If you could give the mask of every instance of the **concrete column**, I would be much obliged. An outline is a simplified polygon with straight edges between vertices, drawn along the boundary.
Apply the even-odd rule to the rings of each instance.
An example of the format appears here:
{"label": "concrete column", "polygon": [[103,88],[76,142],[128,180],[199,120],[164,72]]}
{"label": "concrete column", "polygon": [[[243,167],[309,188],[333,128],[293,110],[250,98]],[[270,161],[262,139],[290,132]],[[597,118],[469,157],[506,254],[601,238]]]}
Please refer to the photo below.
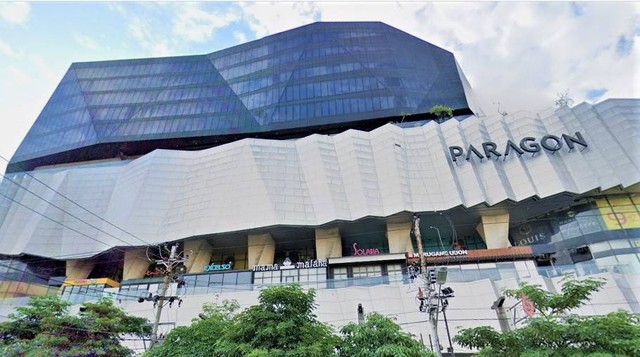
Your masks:
{"label": "concrete column", "polygon": [[147,247],[141,248],[130,248],[125,250],[124,259],[123,276],[123,280],[143,278],[145,273],[150,265],[151,263],[147,258],[146,253]]}
{"label": "concrete column", "polygon": [[275,249],[275,242],[269,233],[256,235],[248,235],[248,262],[249,268],[255,265],[266,265],[274,263]]}
{"label": "concrete column", "polygon": [[203,272],[205,266],[209,264],[212,256],[213,251],[213,247],[204,239],[198,239],[196,240],[189,240],[184,243],[184,250],[185,254],[189,255],[189,260],[185,264],[188,273],[196,273]]}
{"label": "concrete column", "polygon": [[93,269],[95,265],[95,261],[87,259],[80,260],[66,260],[66,279],[86,279],[89,275]]}
{"label": "concrete column", "polygon": [[387,223],[387,236],[390,254],[398,253],[415,252],[411,240],[411,230],[412,222],[402,222],[400,223]]}
{"label": "concrete column", "polygon": [[315,230],[316,236],[315,242],[316,244],[316,254],[318,260],[323,260],[332,257],[342,257],[342,245],[340,233],[338,227],[325,229],[318,228]]}
{"label": "concrete column", "polygon": [[488,249],[506,248],[511,247],[508,237],[509,225],[509,213],[503,214],[482,216],[480,224],[476,228],[478,232],[486,243]]}

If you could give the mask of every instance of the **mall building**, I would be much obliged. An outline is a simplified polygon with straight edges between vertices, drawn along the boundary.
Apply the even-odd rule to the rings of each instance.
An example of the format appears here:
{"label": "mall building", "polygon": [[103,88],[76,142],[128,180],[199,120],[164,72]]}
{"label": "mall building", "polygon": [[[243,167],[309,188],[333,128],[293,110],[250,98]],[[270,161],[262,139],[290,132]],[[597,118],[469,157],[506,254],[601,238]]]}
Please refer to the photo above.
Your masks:
{"label": "mall building", "polygon": [[[605,290],[595,295],[583,313],[603,313],[621,308],[640,313],[640,99],[611,99],[595,104],[561,105],[541,113],[486,114],[474,102],[473,93],[453,54],[383,23],[315,23],[205,55],[73,63],[8,164],[0,186],[0,297],[6,309],[24,303],[29,296],[57,293],[76,304],[107,294],[129,311],[151,318],[154,307],[137,299],[158,292],[162,272],[154,262],[166,245],[177,244],[180,255],[186,257],[180,283],[172,283],[171,294],[182,297],[183,305],[167,310],[162,321],[187,325],[205,302],[235,298],[245,306],[255,303],[261,286],[292,282],[317,289],[319,318],[338,327],[356,319],[356,306],[394,316],[404,329],[425,338],[427,315],[417,310],[417,286],[406,269],[417,262],[415,216],[429,266],[448,266],[448,284],[457,292],[448,305],[451,329],[487,324],[498,327],[491,305],[505,287],[514,287],[521,281],[538,282],[550,290],[558,290],[561,275],[607,277]],[[452,108],[452,116],[434,115],[430,109],[438,104]]]}

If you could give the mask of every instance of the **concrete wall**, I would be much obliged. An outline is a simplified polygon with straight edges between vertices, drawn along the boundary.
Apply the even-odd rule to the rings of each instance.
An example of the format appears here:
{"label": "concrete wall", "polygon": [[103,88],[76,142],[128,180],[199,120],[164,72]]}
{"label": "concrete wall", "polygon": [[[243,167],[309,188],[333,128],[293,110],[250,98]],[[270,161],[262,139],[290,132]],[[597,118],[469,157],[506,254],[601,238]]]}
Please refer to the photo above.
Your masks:
{"label": "concrete wall", "polygon": [[269,233],[265,234],[255,235],[248,235],[248,266],[273,264],[275,253],[275,242]]}
{"label": "concrete wall", "polygon": [[[428,315],[418,311],[418,304],[416,298],[418,286],[411,284],[394,283],[389,285],[382,285],[367,287],[352,287],[336,289],[316,289],[317,316],[320,320],[333,326],[336,330],[350,322],[357,322],[357,304],[362,303],[365,313],[376,312],[395,318],[397,323],[406,331],[415,335],[419,341],[421,335],[427,345],[429,340],[427,323]],[[455,290],[455,296],[449,300],[449,307],[446,311],[451,337],[457,334],[461,329],[486,325],[500,330],[495,311],[490,308],[493,302],[500,296],[503,289],[518,287],[518,281],[513,278],[497,281],[487,279],[471,282],[445,284]],[[636,274],[598,274],[608,280],[603,290],[593,295],[589,303],[575,312],[582,314],[605,314],[622,308],[633,312],[633,301],[627,301],[624,290],[629,287],[621,286],[617,281],[621,279],[634,282],[635,287],[639,286],[640,276]],[[215,294],[186,296],[181,308],[174,307],[163,311],[162,321],[176,322],[176,325],[189,325],[192,318],[197,317],[204,303],[235,299],[245,308],[258,303],[259,289],[251,291],[227,292]],[[153,310],[151,303],[140,304],[133,301],[125,301],[120,305],[129,313],[153,319]],[[548,290],[559,291],[561,278],[550,279],[538,276],[531,276],[520,280],[547,287]],[[447,336],[442,314],[440,314],[438,329],[441,344],[446,348],[448,344]],[[504,307],[512,307],[518,300],[507,297]],[[524,316],[521,308],[515,307],[516,317]],[[161,326],[159,331],[166,334],[171,327]],[[130,344],[142,349],[142,342],[138,341]],[[454,346],[457,352],[467,351],[459,346]]]}
{"label": "concrete wall", "polygon": [[316,240],[315,238],[317,259],[320,260],[324,260],[331,257],[342,257],[342,246],[340,233],[338,227],[323,229],[319,228],[315,230],[316,234]]}

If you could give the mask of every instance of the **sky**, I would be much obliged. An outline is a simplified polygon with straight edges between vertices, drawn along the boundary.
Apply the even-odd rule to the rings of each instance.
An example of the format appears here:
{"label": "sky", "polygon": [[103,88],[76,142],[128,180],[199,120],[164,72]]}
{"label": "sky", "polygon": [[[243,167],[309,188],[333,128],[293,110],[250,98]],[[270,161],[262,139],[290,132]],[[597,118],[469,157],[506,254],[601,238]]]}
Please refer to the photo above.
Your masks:
{"label": "sky", "polygon": [[[201,54],[209,53],[317,21],[381,21],[453,53],[472,87],[474,95],[485,114],[524,112],[538,113],[551,107],[560,94],[568,94],[574,105],[584,102],[597,103],[609,98],[640,98],[640,44],[634,43],[640,40],[640,2],[435,2],[413,1],[334,1],[305,2],[131,2],[10,2],[0,1],[0,156],[10,159],[72,62]],[[0,157],[0,172],[4,172],[6,163]]]}

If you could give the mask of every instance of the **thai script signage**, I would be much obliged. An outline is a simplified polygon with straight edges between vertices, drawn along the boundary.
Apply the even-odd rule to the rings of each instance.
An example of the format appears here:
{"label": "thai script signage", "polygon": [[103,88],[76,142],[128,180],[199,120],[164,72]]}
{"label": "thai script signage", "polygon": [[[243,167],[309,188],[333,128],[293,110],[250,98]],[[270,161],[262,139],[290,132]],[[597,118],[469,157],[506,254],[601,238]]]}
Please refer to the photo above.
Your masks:
{"label": "thai script signage", "polygon": [[357,245],[357,243],[353,243],[352,252],[353,252],[353,256],[362,256],[377,255],[381,254],[378,248],[371,248],[359,249]]}
{"label": "thai script signage", "polygon": [[312,260],[304,262],[298,262],[293,265],[289,259],[288,265],[286,260],[282,265],[277,264],[265,265],[254,265],[252,268],[253,271],[273,271],[293,269],[303,269],[316,268],[327,267],[327,263],[326,260]]}
{"label": "thai script signage", "polygon": [[563,133],[560,137],[553,135],[545,135],[539,141],[533,137],[525,137],[517,144],[510,140],[507,141],[502,152],[498,151],[498,146],[493,142],[485,142],[481,144],[481,148],[477,148],[473,145],[469,145],[466,151],[460,146],[449,146],[450,159],[457,164],[458,159],[464,158],[466,161],[470,161],[474,156],[481,160],[485,158],[489,159],[503,157],[505,160],[513,151],[519,156],[528,153],[534,154],[543,150],[553,153],[560,150],[565,145],[572,151],[578,145],[587,148],[588,144],[580,132],[575,132],[574,137]]}
{"label": "thai script signage", "polygon": [[213,271],[230,270],[232,269],[232,263],[230,262],[226,264],[217,264],[213,263],[209,265],[205,265],[204,267],[204,271],[207,272]]}

